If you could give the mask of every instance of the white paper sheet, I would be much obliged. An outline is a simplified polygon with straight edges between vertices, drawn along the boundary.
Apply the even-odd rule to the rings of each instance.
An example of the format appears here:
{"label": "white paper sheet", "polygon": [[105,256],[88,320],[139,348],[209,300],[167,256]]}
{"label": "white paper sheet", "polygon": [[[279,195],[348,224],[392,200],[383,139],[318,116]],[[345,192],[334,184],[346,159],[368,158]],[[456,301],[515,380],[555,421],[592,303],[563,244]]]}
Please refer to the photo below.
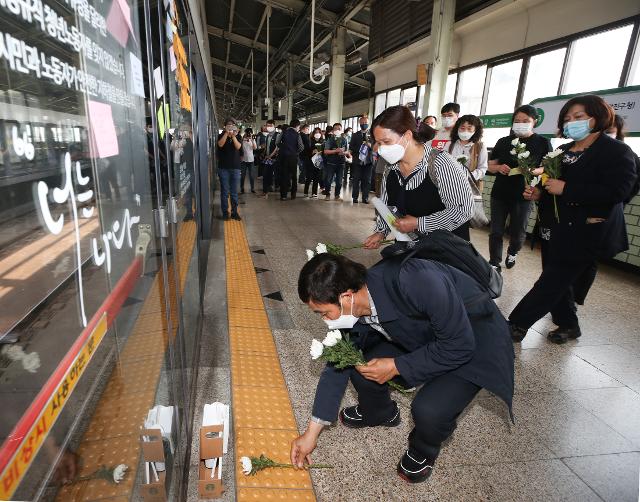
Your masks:
{"label": "white paper sheet", "polygon": [[396,240],[408,242],[412,241],[412,239],[408,234],[400,232],[393,227],[393,223],[396,219],[396,218],[386,204],[383,203],[382,200],[376,197],[372,197],[371,200],[375,208],[387,224],[390,229],[391,233]]}

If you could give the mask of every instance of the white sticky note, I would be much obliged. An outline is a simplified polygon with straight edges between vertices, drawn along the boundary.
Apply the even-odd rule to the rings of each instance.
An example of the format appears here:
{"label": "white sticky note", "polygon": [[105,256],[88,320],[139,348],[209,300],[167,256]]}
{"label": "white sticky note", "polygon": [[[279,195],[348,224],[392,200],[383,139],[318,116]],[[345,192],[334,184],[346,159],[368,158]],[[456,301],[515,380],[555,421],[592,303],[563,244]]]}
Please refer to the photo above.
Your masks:
{"label": "white sticky note", "polygon": [[90,100],[88,102],[88,111],[93,155],[102,158],[118,155],[119,151],[111,105]]}
{"label": "white sticky note", "polygon": [[174,47],[172,44],[169,49],[170,61],[170,70],[175,72],[177,65],[176,59],[174,51]]}
{"label": "white sticky note", "polygon": [[154,69],[153,75],[154,77],[154,82],[156,93],[156,97],[157,99],[161,98],[164,94],[164,87],[162,77],[161,69],[162,68],[158,67]]}
{"label": "white sticky note", "polygon": [[135,54],[129,52],[130,66],[131,67],[130,82],[131,93],[145,98],[144,83],[143,72],[143,68],[141,60],[137,58]]}

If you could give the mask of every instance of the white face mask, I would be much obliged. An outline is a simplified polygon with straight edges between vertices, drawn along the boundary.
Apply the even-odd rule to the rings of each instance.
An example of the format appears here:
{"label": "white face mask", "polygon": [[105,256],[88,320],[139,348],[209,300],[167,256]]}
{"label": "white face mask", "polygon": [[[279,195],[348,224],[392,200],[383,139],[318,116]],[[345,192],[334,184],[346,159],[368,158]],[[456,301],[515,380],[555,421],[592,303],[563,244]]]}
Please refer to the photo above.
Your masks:
{"label": "white face mask", "polygon": [[454,117],[453,117],[446,116],[442,117],[442,123],[443,127],[448,128],[452,127],[455,123],[456,122],[456,118]]}
{"label": "white face mask", "polygon": [[527,136],[528,134],[532,132],[533,124],[529,122],[523,123],[512,123],[512,129],[515,135],[519,137]]}
{"label": "white face mask", "polygon": [[390,145],[380,145],[378,149],[378,153],[387,163],[391,164],[395,164],[403,158],[406,151],[406,147],[398,143]]}
{"label": "white face mask", "polygon": [[617,135],[614,131],[613,133],[605,133],[605,134],[613,139],[617,139]]}
{"label": "white face mask", "polygon": [[314,138],[316,139],[320,139],[322,135],[320,133],[316,133],[315,135],[314,133]]}
{"label": "white face mask", "polygon": [[271,133],[275,130],[275,127],[271,126],[268,126],[267,129],[268,132]]}
{"label": "white face mask", "polygon": [[458,135],[461,140],[467,141],[471,139],[471,138],[474,134],[474,132],[462,131],[458,131]]}
{"label": "white face mask", "polygon": [[262,133],[265,137],[266,135],[267,137],[268,133],[267,131],[263,131]]}
{"label": "white face mask", "polygon": [[341,313],[339,318],[334,320],[326,319],[325,322],[330,330],[341,329],[351,329],[358,322],[359,318],[353,315],[354,296],[352,294],[351,299],[351,314],[347,315],[343,314],[343,307],[340,301]]}

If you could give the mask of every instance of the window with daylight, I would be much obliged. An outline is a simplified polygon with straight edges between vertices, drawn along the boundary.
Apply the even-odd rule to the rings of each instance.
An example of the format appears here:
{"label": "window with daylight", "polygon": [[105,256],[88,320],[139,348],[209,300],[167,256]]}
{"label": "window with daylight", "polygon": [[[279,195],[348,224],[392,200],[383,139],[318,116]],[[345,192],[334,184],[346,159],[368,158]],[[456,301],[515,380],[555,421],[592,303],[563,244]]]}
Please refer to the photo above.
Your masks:
{"label": "window with daylight", "polygon": [[530,57],[523,94],[522,103],[527,104],[536,99],[546,97],[557,95],[566,52],[567,48],[562,48],[534,56]]}
{"label": "window with daylight", "polygon": [[618,87],[620,78],[632,31],[632,24],[579,39],[572,44],[564,87],[561,94],[568,94],[606,89]]}
{"label": "window with daylight", "polygon": [[417,105],[416,100],[417,102],[417,87],[412,87],[403,90],[401,100],[401,104],[407,106],[407,105],[411,107],[414,112]]}
{"label": "window with daylight", "polygon": [[385,110],[386,104],[386,93],[381,93],[376,95],[375,99],[374,114],[376,117]]}
{"label": "window with daylight", "polygon": [[634,85],[640,85],[640,38],[638,38],[634,52],[634,57],[632,63],[631,68],[627,82],[627,86]]}
{"label": "window with daylight", "polygon": [[401,90],[400,88],[389,91],[388,91],[387,95],[387,99],[386,108],[399,105],[400,104]]}
{"label": "window with daylight", "polygon": [[471,68],[460,73],[460,81],[458,86],[457,101],[460,105],[461,110],[461,114],[470,114],[479,115],[480,113],[485,81],[487,66],[482,64],[482,66]]}
{"label": "window with daylight", "polygon": [[444,101],[445,103],[449,102],[453,102],[455,99],[455,94],[457,81],[458,77],[458,73],[452,73],[448,75],[446,85]]}
{"label": "window with daylight", "polygon": [[513,110],[516,100],[522,65],[522,59],[495,66],[491,70],[491,74],[485,114],[491,114],[508,113]]}

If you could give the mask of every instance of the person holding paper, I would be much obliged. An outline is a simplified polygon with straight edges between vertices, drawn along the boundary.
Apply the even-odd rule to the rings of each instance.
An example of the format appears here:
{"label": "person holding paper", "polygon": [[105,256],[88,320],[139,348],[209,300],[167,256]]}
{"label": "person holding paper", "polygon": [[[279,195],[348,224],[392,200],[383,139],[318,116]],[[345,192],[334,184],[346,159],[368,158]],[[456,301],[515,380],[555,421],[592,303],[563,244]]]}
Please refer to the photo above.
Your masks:
{"label": "person holding paper", "polygon": [[[448,230],[469,241],[469,221],[473,213],[473,197],[466,173],[449,153],[442,152],[432,155],[433,147],[425,141],[425,137],[416,128],[416,123],[412,113],[407,107],[399,105],[387,109],[373,121],[372,132],[378,147],[378,154],[388,163],[387,174],[383,177],[380,198],[386,205],[395,207],[399,216],[393,224],[396,229],[403,233],[411,233],[426,234],[438,229]],[[384,219],[378,216],[373,234],[364,241],[365,249],[377,249],[390,231]]]}
{"label": "person holding paper", "polygon": [[228,210],[229,198],[231,199],[231,218],[237,220],[241,220],[238,211],[238,193],[241,175],[240,152],[242,145],[237,137],[238,133],[238,127],[233,119],[229,118],[225,122],[225,126],[223,131],[218,137],[217,145],[219,162],[218,171],[221,187],[220,193],[221,197],[221,206],[223,219],[228,220],[229,216]]}

